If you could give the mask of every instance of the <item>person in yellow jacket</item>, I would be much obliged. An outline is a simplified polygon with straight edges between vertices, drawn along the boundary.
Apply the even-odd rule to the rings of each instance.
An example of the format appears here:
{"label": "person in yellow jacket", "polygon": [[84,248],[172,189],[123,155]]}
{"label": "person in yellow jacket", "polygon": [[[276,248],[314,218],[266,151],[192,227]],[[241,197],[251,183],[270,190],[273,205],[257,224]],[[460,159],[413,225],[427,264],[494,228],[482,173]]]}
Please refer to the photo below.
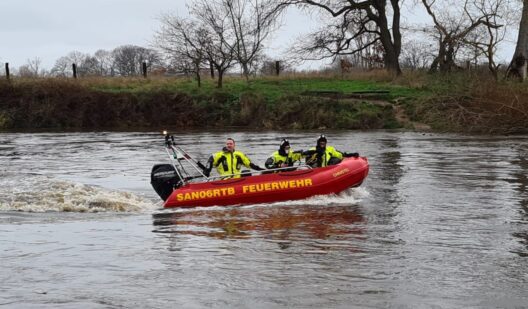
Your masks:
{"label": "person in yellow jacket", "polygon": [[289,167],[293,166],[295,162],[300,161],[302,157],[302,150],[298,151],[293,151],[288,140],[283,138],[280,145],[279,150],[272,153],[271,157],[268,158],[265,163],[265,167],[268,169],[280,168]]}
{"label": "person in yellow jacket", "polygon": [[213,167],[217,169],[218,173],[226,178],[237,178],[241,177],[241,169],[242,165],[255,170],[264,170],[264,169],[252,163],[246,155],[240,151],[235,150],[235,141],[231,138],[227,138],[225,147],[222,150],[212,155],[209,159],[206,167],[204,170],[204,174],[208,177]]}
{"label": "person in yellow jacket", "polygon": [[338,164],[342,159],[344,157],[357,157],[360,155],[357,153],[351,153],[341,152],[337,150],[333,147],[327,145],[327,140],[325,135],[321,134],[317,141],[316,147],[312,147],[307,151],[302,153],[307,157],[306,164],[315,167],[325,167],[325,166]]}

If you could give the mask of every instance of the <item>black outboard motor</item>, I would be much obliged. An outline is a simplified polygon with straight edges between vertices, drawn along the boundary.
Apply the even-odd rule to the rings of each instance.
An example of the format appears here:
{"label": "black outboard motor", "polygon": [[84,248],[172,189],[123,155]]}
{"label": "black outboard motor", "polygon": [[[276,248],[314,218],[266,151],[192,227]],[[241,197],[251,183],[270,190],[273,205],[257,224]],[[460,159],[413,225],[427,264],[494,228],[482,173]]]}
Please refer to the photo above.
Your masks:
{"label": "black outboard motor", "polygon": [[158,164],[153,167],[151,173],[151,184],[159,196],[165,201],[170,196],[173,191],[173,189],[181,185],[181,179],[176,171],[174,166],[170,164]]}

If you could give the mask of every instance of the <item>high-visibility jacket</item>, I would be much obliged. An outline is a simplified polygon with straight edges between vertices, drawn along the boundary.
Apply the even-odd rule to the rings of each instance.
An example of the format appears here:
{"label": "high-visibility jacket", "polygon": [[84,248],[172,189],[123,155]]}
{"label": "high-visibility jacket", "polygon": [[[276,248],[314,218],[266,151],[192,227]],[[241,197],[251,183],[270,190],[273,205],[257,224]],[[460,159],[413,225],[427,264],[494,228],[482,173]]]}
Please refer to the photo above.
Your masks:
{"label": "high-visibility jacket", "polygon": [[223,150],[213,154],[213,167],[215,167],[220,175],[223,176],[234,174],[233,178],[240,178],[241,166],[243,165],[250,169],[252,164],[247,156],[243,153],[239,151],[230,152]]}
{"label": "high-visibility jacket", "polygon": [[270,169],[273,168],[280,168],[283,163],[287,164],[287,166],[293,166],[294,163],[301,160],[302,156],[301,152],[294,152],[294,151],[290,149],[289,153],[286,155],[282,155],[279,151],[275,151],[266,161],[265,164],[266,168]]}
{"label": "high-visibility jacket", "polygon": [[331,158],[343,159],[343,154],[335,149],[334,147],[330,146],[326,146],[324,150],[321,155],[318,153],[316,147],[313,147],[309,149],[310,152],[314,151],[316,152],[312,154],[306,159],[308,165],[319,167],[323,167],[327,166]]}

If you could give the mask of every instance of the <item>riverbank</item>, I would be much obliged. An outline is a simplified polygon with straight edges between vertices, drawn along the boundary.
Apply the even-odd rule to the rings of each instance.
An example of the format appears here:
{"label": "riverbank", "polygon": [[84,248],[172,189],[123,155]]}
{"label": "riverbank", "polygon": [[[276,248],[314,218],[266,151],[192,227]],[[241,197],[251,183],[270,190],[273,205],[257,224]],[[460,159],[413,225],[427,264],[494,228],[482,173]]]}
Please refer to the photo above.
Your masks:
{"label": "riverbank", "polygon": [[82,129],[173,126],[180,128],[210,128],[230,126],[271,129],[430,129],[441,131],[464,131],[488,133],[525,133],[528,120],[527,88],[522,84],[500,83],[468,75],[430,76],[423,74],[405,74],[403,78],[394,81],[380,72],[357,74],[350,76],[294,76],[252,79],[249,83],[239,78],[226,78],[224,89],[215,89],[213,80],[205,80],[200,89],[192,79],[159,77],[145,79],[131,78],[43,79],[18,79],[0,82],[0,129]]}

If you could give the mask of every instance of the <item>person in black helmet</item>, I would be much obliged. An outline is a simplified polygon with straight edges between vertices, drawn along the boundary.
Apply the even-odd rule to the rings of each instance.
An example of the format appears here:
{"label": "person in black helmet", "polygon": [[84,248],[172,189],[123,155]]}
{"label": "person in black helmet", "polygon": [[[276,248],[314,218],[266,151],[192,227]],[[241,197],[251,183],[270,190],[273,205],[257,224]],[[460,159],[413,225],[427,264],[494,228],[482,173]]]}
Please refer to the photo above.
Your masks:
{"label": "person in black helmet", "polygon": [[357,157],[360,155],[357,153],[351,153],[341,152],[337,150],[333,147],[327,145],[327,139],[325,135],[321,134],[317,140],[316,147],[311,148],[307,151],[302,154],[307,156],[306,163],[313,167],[324,167],[329,165],[333,165],[337,164],[341,161],[343,157]]}
{"label": "person in black helmet", "polygon": [[281,142],[278,150],[272,153],[272,155],[267,159],[265,163],[265,167],[269,169],[289,167],[293,166],[295,162],[300,161],[302,157],[302,150],[298,151],[294,151],[291,149],[289,141],[287,139],[283,139]]}

